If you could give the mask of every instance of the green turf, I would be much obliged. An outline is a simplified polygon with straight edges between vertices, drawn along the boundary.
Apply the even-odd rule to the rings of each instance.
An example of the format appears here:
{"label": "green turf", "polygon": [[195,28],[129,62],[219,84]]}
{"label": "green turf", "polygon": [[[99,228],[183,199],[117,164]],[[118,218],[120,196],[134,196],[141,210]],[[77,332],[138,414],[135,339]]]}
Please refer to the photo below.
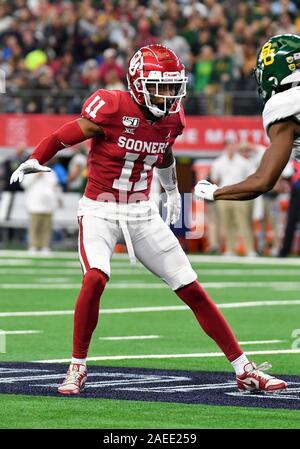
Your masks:
{"label": "green turf", "polygon": [[[87,399],[45,398],[8,395],[2,395],[1,399],[0,424],[3,428],[83,428],[177,428],[246,428],[290,428],[299,427],[300,411],[244,409],[235,407],[224,407]],[[190,310],[138,313],[100,314],[100,321],[94,334],[89,353],[90,357],[127,355],[184,354],[219,352],[215,344],[203,333]],[[46,259],[15,259],[10,256],[1,260],[0,275],[1,312],[73,310],[81,281],[81,273],[76,258]],[[235,282],[245,282],[245,286],[233,287],[208,286],[207,290],[217,304],[242,303],[247,301],[290,300],[300,300],[297,266],[226,263],[193,263],[202,283]],[[0,354],[0,361],[28,361],[69,358],[72,340],[72,315],[57,316],[20,316],[0,317],[0,330],[41,330],[40,334],[6,335],[6,353]],[[277,350],[290,349],[293,342],[292,332],[300,327],[299,322],[300,304],[273,306],[226,308],[221,309],[236,335],[239,341],[268,340],[285,340],[279,343],[252,344],[243,346],[245,351]],[[112,261],[112,278],[101,300],[101,309],[165,306],[179,306],[183,302],[159,280],[140,266],[131,267],[125,259]],[[231,366],[224,357],[189,358],[177,357],[175,358],[124,360],[102,360],[91,363],[101,365],[171,369],[209,370],[232,371]],[[273,364],[272,374],[298,374],[300,370],[300,354],[261,354],[250,357],[258,363],[268,360]],[[99,338],[110,336],[150,335],[159,335],[160,339],[107,341]],[[67,289],[50,289],[27,288],[26,285],[64,285],[65,282],[76,287]],[[22,284],[22,288],[1,288],[2,284]],[[126,288],[120,289],[114,287],[120,283],[127,283]],[[255,282],[261,282],[261,286],[251,286]],[[82,423],[81,412],[87,417]],[[27,409],[26,419],[21,419]],[[141,282],[145,287],[136,288]],[[238,274],[229,270],[241,270]],[[155,288],[146,288],[152,284]],[[79,419],[75,416],[78,410]]]}
{"label": "green turf", "polygon": [[53,428],[80,429],[92,428],[97,429],[126,429],[135,428],[144,429],[148,428],[167,429],[203,429],[207,428],[222,429],[238,428],[255,429],[268,429],[273,428],[288,429],[299,428],[299,411],[233,407],[224,407],[200,405],[130,401],[117,401],[102,399],[94,399],[38,397],[1,395],[0,428],[16,429],[20,428],[43,429]]}

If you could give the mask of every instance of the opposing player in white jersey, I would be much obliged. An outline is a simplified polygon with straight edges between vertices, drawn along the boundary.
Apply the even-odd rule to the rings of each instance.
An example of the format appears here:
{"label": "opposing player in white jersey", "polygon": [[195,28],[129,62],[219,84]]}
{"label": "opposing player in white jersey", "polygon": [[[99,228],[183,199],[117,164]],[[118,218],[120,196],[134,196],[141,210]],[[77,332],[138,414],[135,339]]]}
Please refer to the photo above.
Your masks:
{"label": "opposing player in white jersey", "polygon": [[148,200],[154,165],[157,166],[158,177],[167,194],[168,222],[174,223],[179,219],[181,201],[177,186],[175,162],[172,152],[172,145],[178,135],[182,133],[185,123],[181,100],[185,96],[187,79],[182,63],[172,51],[161,45],[151,45],[142,48],[130,59],[128,70],[129,92],[101,90],[94,93],[83,105],[81,118],[68,123],[40,143],[31,156],[12,176],[12,182],[21,179],[25,173],[48,170],[43,165],[58,151],[68,145],[73,145],[92,137],[92,143],[88,158],[87,185],[79,206],[79,253],[84,275],[82,286],[75,306],[72,360],[64,382],[58,389],[59,393],[69,395],[79,394],[84,388],[87,377],[86,361],[90,341],[98,320],[100,298],[110,275],[110,260],[119,235],[122,231],[131,257],[137,257],[147,268],[166,282],[170,287],[193,311],[202,328],[216,343],[224,353],[236,372],[238,388],[242,390],[258,390],[266,392],[287,388],[286,382],[263,373],[244,354],[224,317],[197,281],[197,277],[175,236],[160,216],[157,208]]}
{"label": "opposing player in white jersey", "polygon": [[258,92],[265,102],[263,113],[263,125],[272,143],[266,150],[258,168],[253,174],[241,182],[220,188],[206,180],[200,180],[195,187],[195,195],[200,198],[211,200],[248,200],[253,199],[273,188],[283,171],[291,156],[300,161],[300,37],[292,34],[284,34],[271,37],[262,47],[259,51],[256,66],[254,70],[255,78],[258,85]]}

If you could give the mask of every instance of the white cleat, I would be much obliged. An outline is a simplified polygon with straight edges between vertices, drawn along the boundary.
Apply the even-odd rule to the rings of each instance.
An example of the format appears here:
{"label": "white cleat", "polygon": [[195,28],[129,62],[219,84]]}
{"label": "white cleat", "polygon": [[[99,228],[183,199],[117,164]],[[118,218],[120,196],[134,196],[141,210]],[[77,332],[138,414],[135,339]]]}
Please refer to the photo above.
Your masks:
{"label": "white cleat", "polygon": [[65,378],[62,384],[58,388],[58,393],[65,395],[78,395],[84,390],[87,377],[87,370],[85,365],[79,364],[71,363]]}
{"label": "white cleat", "polygon": [[237,384],[239,391],[262,392],[270,393],[271,392],[277,392],[283,390],[287,388],[287,382],[264,373],[263,371],[272,367],[269,363],[265,362],[257,367],[253,362],[248,362],[244,367],[244,372],[242,375],[236,376]]}

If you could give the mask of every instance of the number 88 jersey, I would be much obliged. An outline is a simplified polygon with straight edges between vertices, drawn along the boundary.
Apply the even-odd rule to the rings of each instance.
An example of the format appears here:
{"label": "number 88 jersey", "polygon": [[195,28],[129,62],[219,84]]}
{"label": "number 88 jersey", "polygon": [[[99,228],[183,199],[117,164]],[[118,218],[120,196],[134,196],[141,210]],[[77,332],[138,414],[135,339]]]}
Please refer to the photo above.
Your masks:
{"label": "number 88 jersey", "polygon": [[104,90],[100,89],[88,98],[83,106],[81,116],[100,126],[104,134],[91,139],[91,147],[88,157],[87,183],[84,195],[93,200],[128,202],[148,199],[153,173],[153,167],[159,166],[162,162],[166,149],[173,144],[177,136],[181,134],[185,124],[183,109],[176,113],[159,119],[151,124],[147,120],[139,107],[128,92],[113,90]]}

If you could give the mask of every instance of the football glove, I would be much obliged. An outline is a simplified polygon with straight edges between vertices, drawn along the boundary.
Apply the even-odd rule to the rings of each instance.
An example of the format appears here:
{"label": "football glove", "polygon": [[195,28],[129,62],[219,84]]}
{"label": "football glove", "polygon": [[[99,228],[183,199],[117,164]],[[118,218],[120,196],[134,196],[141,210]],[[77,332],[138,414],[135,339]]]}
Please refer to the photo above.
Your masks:
{"label": "football glove", "polygon": [[196,197],[211,201],[214,201],[214,193],[219,187],[215,184],[213,184],[206,180],[199,180],[194,189],[194,194],[195,192]]}
{"label": "football glove", "polygon": [[165,202],[163,206],[167,207],[167,215],[166,222],[168,225],[172,224],[172,225],[176,223],[180,217],[181,209],[181,196],[179,192],[177,186],[175,189],[171,190],[166,190],[167,198],[166,204]]}
{"label": "football glove", "polygon": [[50,172],[51,170],[49,167],[43,166],[39,164],[38,160],[34,159],[30,159],[22,163],[21,163],[19,167],[15,170],[11,176],[10,180],[10,184],[11,184],[18,181],[22,182],[23,179],[25,174],[40,172]]}

